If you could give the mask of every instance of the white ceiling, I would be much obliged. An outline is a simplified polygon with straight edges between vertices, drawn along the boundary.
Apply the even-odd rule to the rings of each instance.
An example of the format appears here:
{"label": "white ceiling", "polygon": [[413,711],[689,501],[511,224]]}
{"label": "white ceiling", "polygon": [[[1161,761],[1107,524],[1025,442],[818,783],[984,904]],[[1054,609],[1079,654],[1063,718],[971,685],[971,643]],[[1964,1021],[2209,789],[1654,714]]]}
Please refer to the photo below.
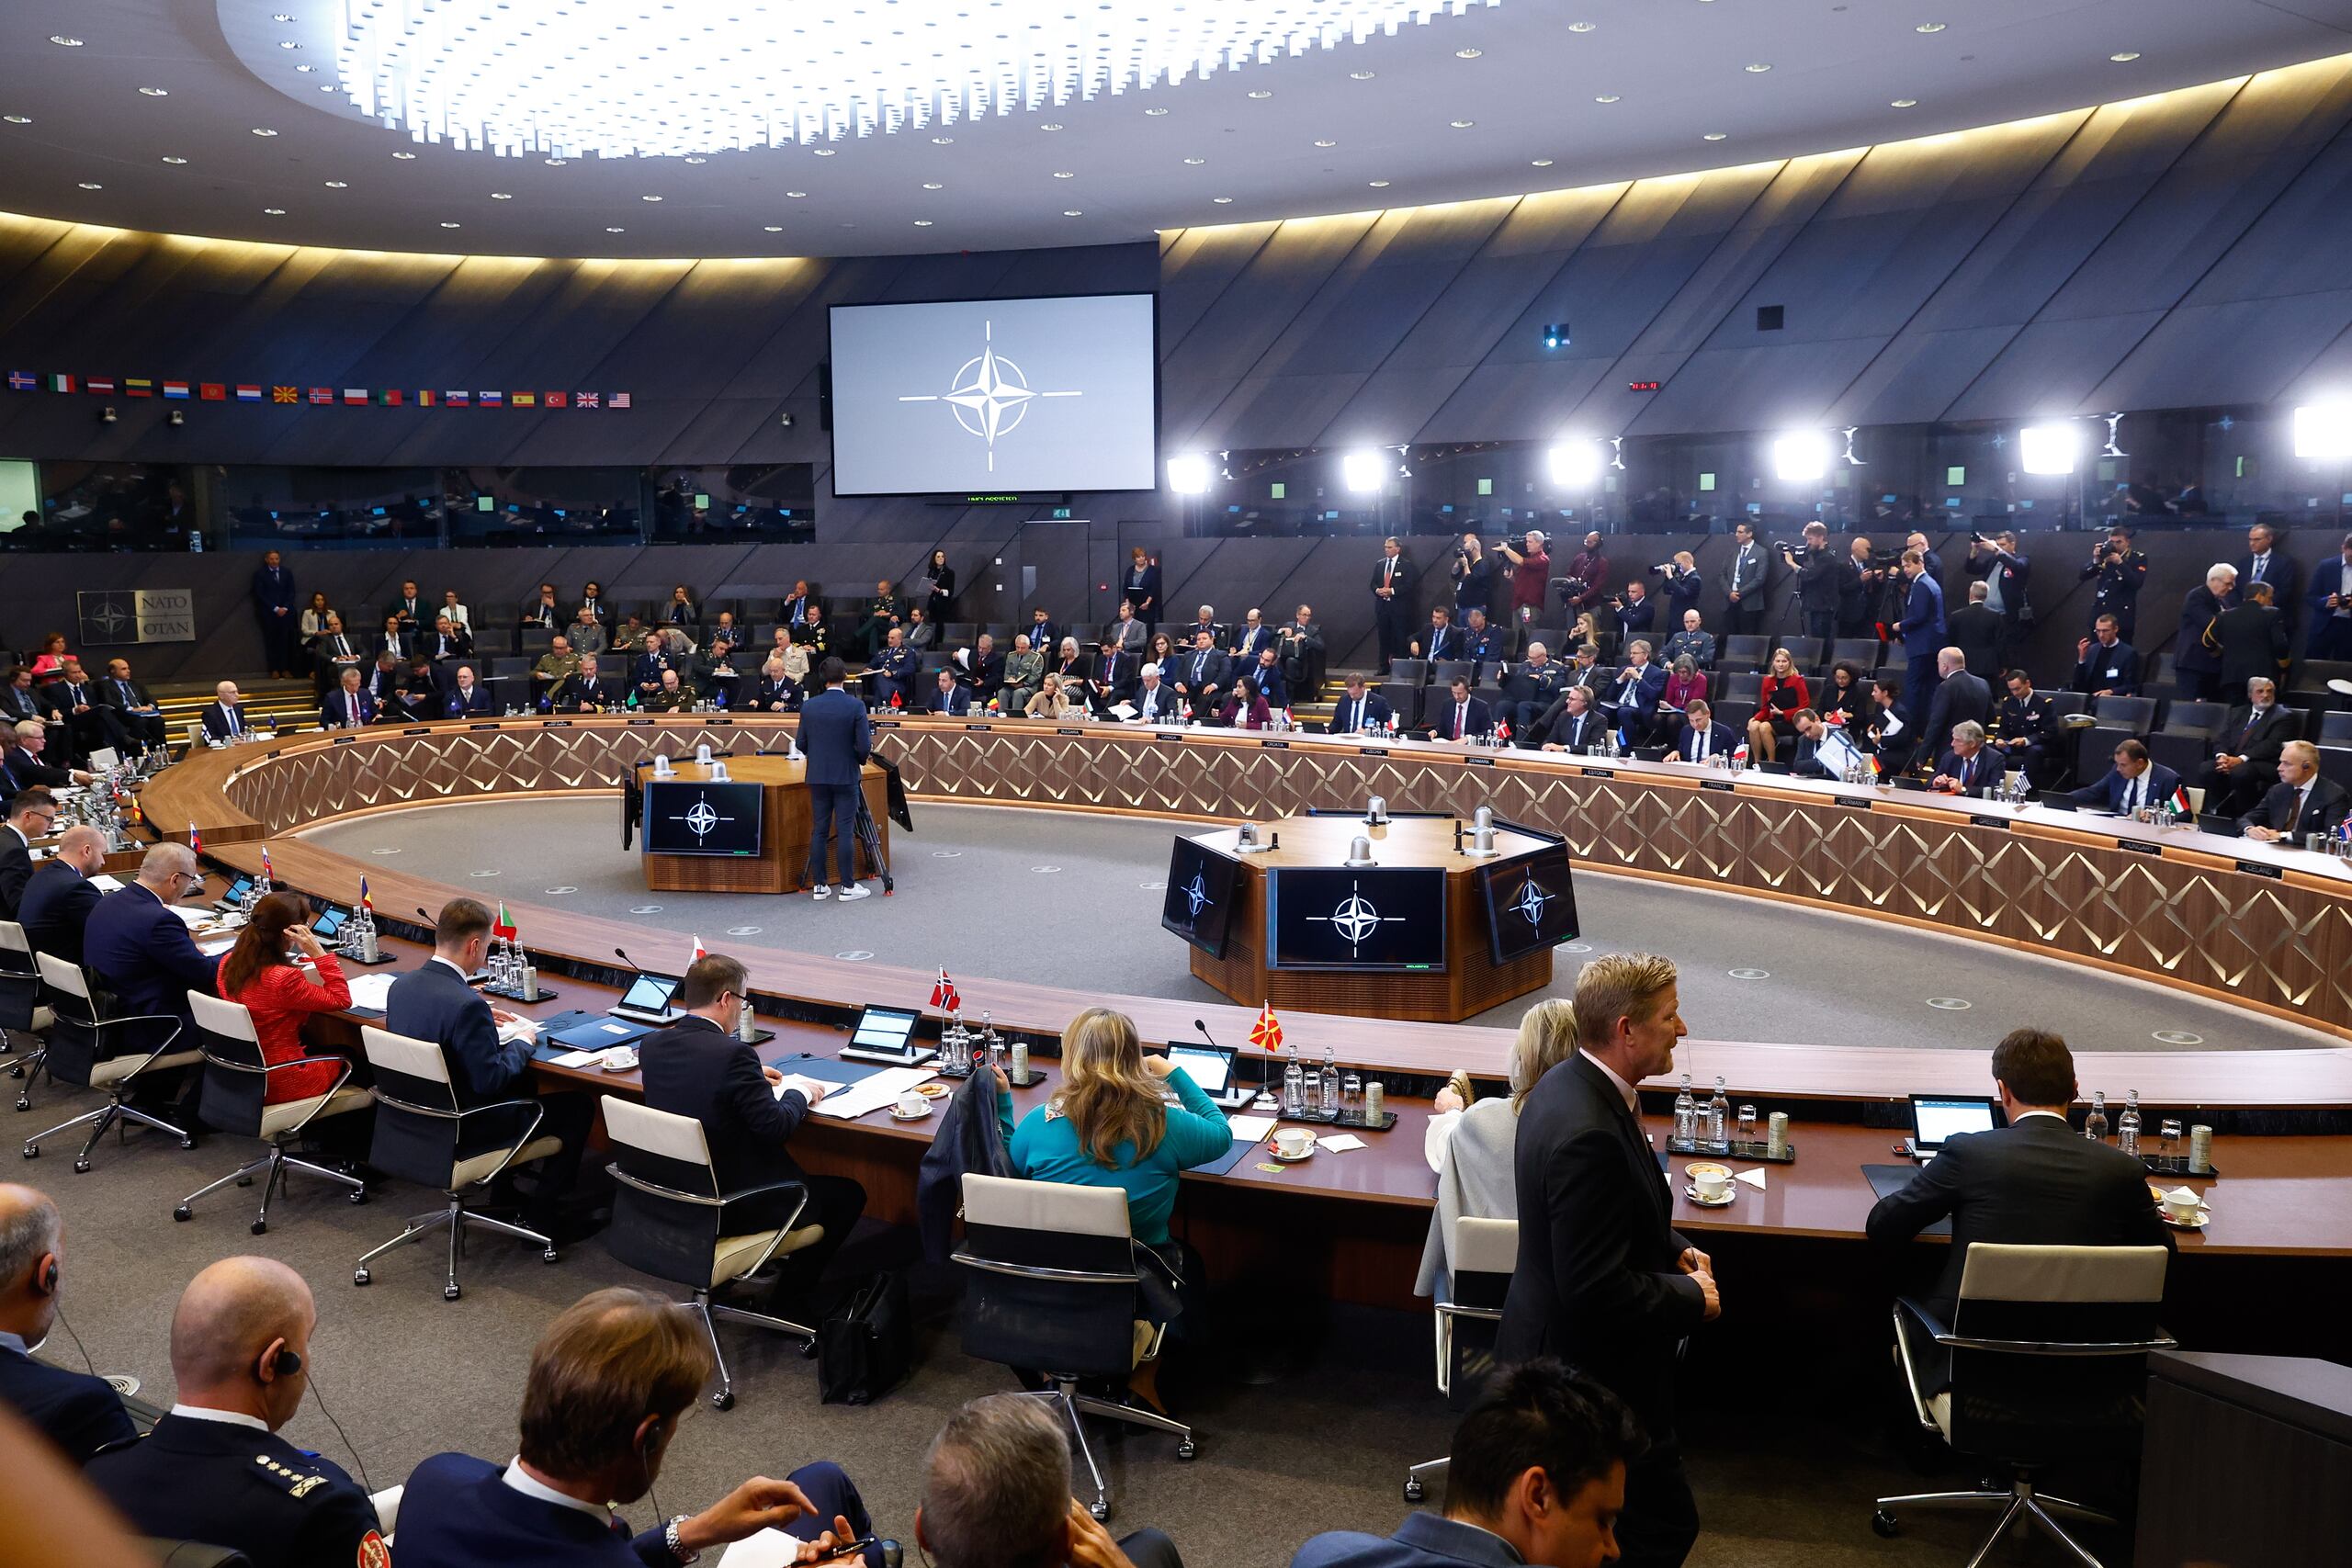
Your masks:
{"label": "white ceiling", "polygon": [[[1210,76],[946,124],[683,158],[504,156],[424,141],[365,118],[335,84],[340,0],[6,0],[0,6],[0,112],[30,123],[0,122],[0,209],[45,217],[193,234],[400,251],[652,257],[885,254],[1136,241],[1158,230],[1513,194],[1858,146],[2142,96],[2352,50],[2352,0],[1512,0],[1452,16],[1441,0],[1426,21]],[[684,60],[728,36],[725,20],[758,0],[676,0]],[[1002,8],[1013,28],[1075,21],[1071,0],[971,0],[971,9]],[[790,0],[887,31],[905,17],[895,0]],[[649,68],[641,85],[616,74],[614,98],[684,98],[693,91],[675,72]],[[560,28],[574,0],[441,0],[443,9],[538,10]],[[1170,18],[1162,0],[1129,0],[1125,23],[1139,35]],[[1298,12],[1350,14],[1342,0],[1290,0]],[[1412,11],[1412,0],[1361,0],[1361,12]]]}

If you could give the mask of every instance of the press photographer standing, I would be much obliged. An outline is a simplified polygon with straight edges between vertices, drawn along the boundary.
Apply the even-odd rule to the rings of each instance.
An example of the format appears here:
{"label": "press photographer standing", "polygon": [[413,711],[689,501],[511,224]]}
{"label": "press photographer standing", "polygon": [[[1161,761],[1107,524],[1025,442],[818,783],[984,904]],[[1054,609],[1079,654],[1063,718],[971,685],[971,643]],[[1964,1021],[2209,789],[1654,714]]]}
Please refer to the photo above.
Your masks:
{"label": "press photographer standing", "polygon": [[2090,559],[2078,575],[2081,581],[2097,580],[2087,622],[2094,629],[2101,615],[2114,615],[2122,642],[2132,643],[2136,622],[2137,599],[2148,575],[2150,563],[2146,555],[2133,547],[2131,532],[2125,525],[2116,525],[2093,547]]}
{"label": "press photographer standing", "polygon": [[1453,554],[1450,569],[1454,586],[1455,623],[1466,626],[1469,612],[1474,609],[1491,615],[1493,599],[1493,563],[1486,558],[1483,541],[1474,530],[1463,535]]}
{"label": "press photographer standing", "polygon": [[1825,648],[1835,638],[1838,596],[1835,562],[1830,554],[1826,526],[1817,521],[1804,525],[1803,546],[1792,546],[1783,542],[1780,547],[1783,562],[1797,577],[1800,615],[1804,636],[1819,639]]}

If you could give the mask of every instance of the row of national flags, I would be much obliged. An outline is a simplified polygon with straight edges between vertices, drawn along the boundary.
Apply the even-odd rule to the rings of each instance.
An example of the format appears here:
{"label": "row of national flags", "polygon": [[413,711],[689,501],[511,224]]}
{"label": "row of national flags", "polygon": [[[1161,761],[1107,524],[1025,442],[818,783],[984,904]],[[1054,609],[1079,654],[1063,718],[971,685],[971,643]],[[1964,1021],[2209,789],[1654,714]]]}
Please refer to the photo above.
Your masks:
{"label": "row of national flags", "polygon": [[7,374],[7,389],[18,392],[84,393],[101,396],[304,406],[628,410],[633,406],[632,393],[622,391],[307,387],[272,384],[195,382],[139,377],[84,376],[19,371]]}

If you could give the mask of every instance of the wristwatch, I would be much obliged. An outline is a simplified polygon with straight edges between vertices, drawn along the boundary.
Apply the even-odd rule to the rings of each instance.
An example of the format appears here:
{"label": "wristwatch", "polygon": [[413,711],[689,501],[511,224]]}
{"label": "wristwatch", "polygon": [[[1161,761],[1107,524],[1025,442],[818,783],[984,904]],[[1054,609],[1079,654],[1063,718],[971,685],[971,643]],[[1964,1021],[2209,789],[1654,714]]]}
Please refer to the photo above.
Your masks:
{"label": "wristwatch", "polygon": [[683,1565],[697,1562],[701,1552],[688,1551],[682,1543],[681,1529],[689,1516],[680,1515],[668,1520],[663,1532],[664,1544],[674,1559]]}

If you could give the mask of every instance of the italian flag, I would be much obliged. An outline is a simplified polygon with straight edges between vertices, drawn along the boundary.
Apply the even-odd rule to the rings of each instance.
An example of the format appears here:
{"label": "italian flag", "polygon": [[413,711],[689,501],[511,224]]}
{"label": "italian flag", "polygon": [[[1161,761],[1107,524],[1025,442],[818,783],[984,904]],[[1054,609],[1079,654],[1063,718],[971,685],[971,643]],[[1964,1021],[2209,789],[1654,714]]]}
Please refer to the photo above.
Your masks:
{"label": "italian flag", "polygon": [[498,938],[512,941],[517,936],[517,930],[503,899],[499,904],[492,933]]}

